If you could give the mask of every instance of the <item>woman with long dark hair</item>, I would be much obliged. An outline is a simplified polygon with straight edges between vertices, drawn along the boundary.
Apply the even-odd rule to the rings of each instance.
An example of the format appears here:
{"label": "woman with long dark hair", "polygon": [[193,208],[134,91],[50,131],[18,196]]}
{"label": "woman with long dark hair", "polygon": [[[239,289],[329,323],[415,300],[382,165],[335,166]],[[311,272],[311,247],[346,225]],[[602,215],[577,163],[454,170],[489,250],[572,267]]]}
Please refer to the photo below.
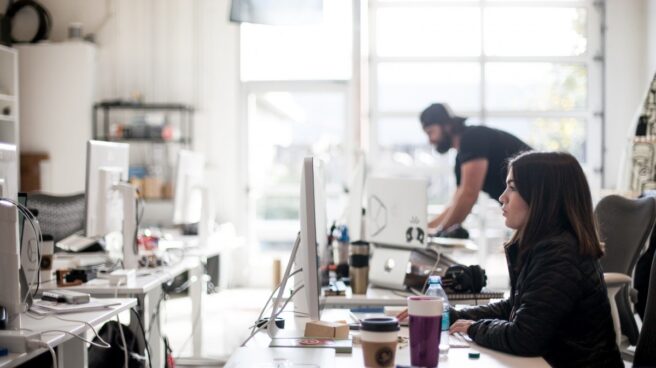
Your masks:
{"label": "woman with long dark hair", "polygon": [[527,152],[514,157],[508,165],[507,186],[500,198],[506,226],[517,231],[505,247],[511,282],[511,294],[507,300],[482,306],[452,312],[452,325],[449,331],[466,333],[479,345],[508,353],[525,356],[542,356],[550,365],[558,367],[623,367],[615,336],[606,287],[598,260],[603,252],[595,227],[590,190],[582,168],[574,157],[566,153],[544,152]]}

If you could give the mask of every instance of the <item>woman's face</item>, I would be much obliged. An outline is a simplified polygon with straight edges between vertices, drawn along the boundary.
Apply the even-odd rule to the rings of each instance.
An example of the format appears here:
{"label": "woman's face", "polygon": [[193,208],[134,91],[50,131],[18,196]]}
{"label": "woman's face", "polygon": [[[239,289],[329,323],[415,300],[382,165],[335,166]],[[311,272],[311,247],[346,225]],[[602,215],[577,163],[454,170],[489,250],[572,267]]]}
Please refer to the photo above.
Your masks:
{"label": "woman's face", "polygon": [[505,218],[505,225],[509,228],[516,230],[523,228],[525,226],[528,219],[529,209],[528,205],[520,195],[516,188],[511,170],[510,169],[506,181],[506,188],[499,199],[502,204],[503,215]]}

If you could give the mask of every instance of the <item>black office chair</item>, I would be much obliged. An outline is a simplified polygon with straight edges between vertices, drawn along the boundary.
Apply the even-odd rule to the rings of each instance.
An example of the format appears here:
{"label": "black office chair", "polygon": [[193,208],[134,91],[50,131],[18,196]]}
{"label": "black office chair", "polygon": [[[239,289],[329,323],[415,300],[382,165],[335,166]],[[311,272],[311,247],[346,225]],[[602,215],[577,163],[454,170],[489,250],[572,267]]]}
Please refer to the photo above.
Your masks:
{"label": "black office chair", "polygon": [[612,280],[605,274],[607,283],[610,292],[614,288],[621,287],[615,298],[621,333],[626,336],[633,346],[637,343],[639,332],[630,303],[630,278],[633,273],[637,260],[653,228],[656,217],[656,202],[654,198],[650,197],[638,199],[630,199],[615,195],[611,195],[602,199],[595,208],[595,215],[599,228],[601,241],[605,243],[605,254],[600,261],[604,272],[625,279],[614,285]]}
{"label": "black office chair", "polygon": [[656,280],[656,257],[653,258],[650,275],[649,288],[643,322],[636,348],[633,363],[633,367],[656,367]]}
{"label": "black office chair", "polygon": [[27,207],[39,210],[38,218],[42,233],[52,235],[55,242],[59,241],[74,233],[84,229],[85,225],[85,193],[62,196],[39,193],[27,193]]}

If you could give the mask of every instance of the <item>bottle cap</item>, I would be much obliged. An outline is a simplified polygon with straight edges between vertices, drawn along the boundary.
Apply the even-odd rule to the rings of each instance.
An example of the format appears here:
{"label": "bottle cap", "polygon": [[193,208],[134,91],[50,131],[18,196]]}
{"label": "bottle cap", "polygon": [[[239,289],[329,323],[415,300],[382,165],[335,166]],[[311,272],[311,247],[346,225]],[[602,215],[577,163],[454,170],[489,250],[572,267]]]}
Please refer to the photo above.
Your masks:
{"label": "bottle cap", "polygon": [[441,277],[436,275],[431,275],[433,276],[429,276],[428,283],[431,284],[440,284],[441,286]]}
{"label": "bottle cap", "polygon": [[478,352],[469,352],[468,357],[471,359],[479,359],[480,357],[480,353]]}

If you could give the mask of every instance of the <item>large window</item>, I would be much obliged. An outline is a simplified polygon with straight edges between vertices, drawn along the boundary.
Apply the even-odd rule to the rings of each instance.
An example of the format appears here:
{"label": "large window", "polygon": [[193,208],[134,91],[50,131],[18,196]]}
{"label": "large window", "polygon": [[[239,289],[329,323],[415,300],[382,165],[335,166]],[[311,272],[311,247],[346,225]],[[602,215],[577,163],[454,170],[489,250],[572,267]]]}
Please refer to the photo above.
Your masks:
{"label": "large window", "polygon": [[241,28],[241,72],[247,153],[249,233],[250,242],[259,250],[289,250],[299,229],[300,182],[303,157],[314,156],[324,164],[328,217],[330,221],[337,219],[342,211],[340,204],[346,175],[349,128],[355,124],[347,121],[351,114],[349,95],[352,61],[352,4],[350,0],[325,0],[323,20],[320,24],[303,26],[275,26],[243,24]]}
{"label": "large window", "polygon": [[[367,162],[374,173],[430,176],[429,198],[433,204],[446,203],[454,186],[452,167],[453,153],[441,157],[428,143],[418,121],[418,114],[432,102],[448,102],[459,115],[470,117],[468,124],[483,124],[511,132],[538,149],[570,151],[583,162],[594,187],[600,160],[601,65],[594,59],[599,49],[599,18],[591,0],[360,0],[367,5],[366,21],[353,20],[353,0],[324,0],[324,18],[321,24],[306,26],[271,26],[242,24],[241,29],[241,70],[244,134],[248,159],[245,165],[250,203],[250,231],[262,249],[288,247],[298,227],[299,179],[302,158],[310,154],[325,162],[329,221],[340,218],[339,197],[348,178],[348,161],[359,148],[367,150]],[[366,126],[352,118],[356,103],[365,103]],[[353,33],[358,30],[368,40],[361,42],[365,50],[353,53]],[[351,87],[361,80],[367,82],[360,86],[366,98],[362,99]],[[359,147],[359,134],[368,134],[368,147]],[[362,75],[352,73],[352,65],[363,64]]]}
{"label": "large window", "polygon": [[[416,1],[394,0],[371,0],[369,7],[370,50],[371,146],[376,161],[415,171],[432,172],[432,203],[446,202],[453,187],[442,177],[452,171],[447,157],[440,157],[428,143],[418,121],[418,114],[432,102],[448,102],[458,115],[470,117],[468,124],[482,124],[508,131],[518,136],[537,149],[564,150],[573,153],[593,173],[600,163],[600,120],[596,111],[601,105],[600,83],[601,69],[595,58],[599,40],[599,26],[596,12],[591,1],[506,1],[496,0],[456,1],[432,0]],[[592,173],[593,186],[598,176]]]}

